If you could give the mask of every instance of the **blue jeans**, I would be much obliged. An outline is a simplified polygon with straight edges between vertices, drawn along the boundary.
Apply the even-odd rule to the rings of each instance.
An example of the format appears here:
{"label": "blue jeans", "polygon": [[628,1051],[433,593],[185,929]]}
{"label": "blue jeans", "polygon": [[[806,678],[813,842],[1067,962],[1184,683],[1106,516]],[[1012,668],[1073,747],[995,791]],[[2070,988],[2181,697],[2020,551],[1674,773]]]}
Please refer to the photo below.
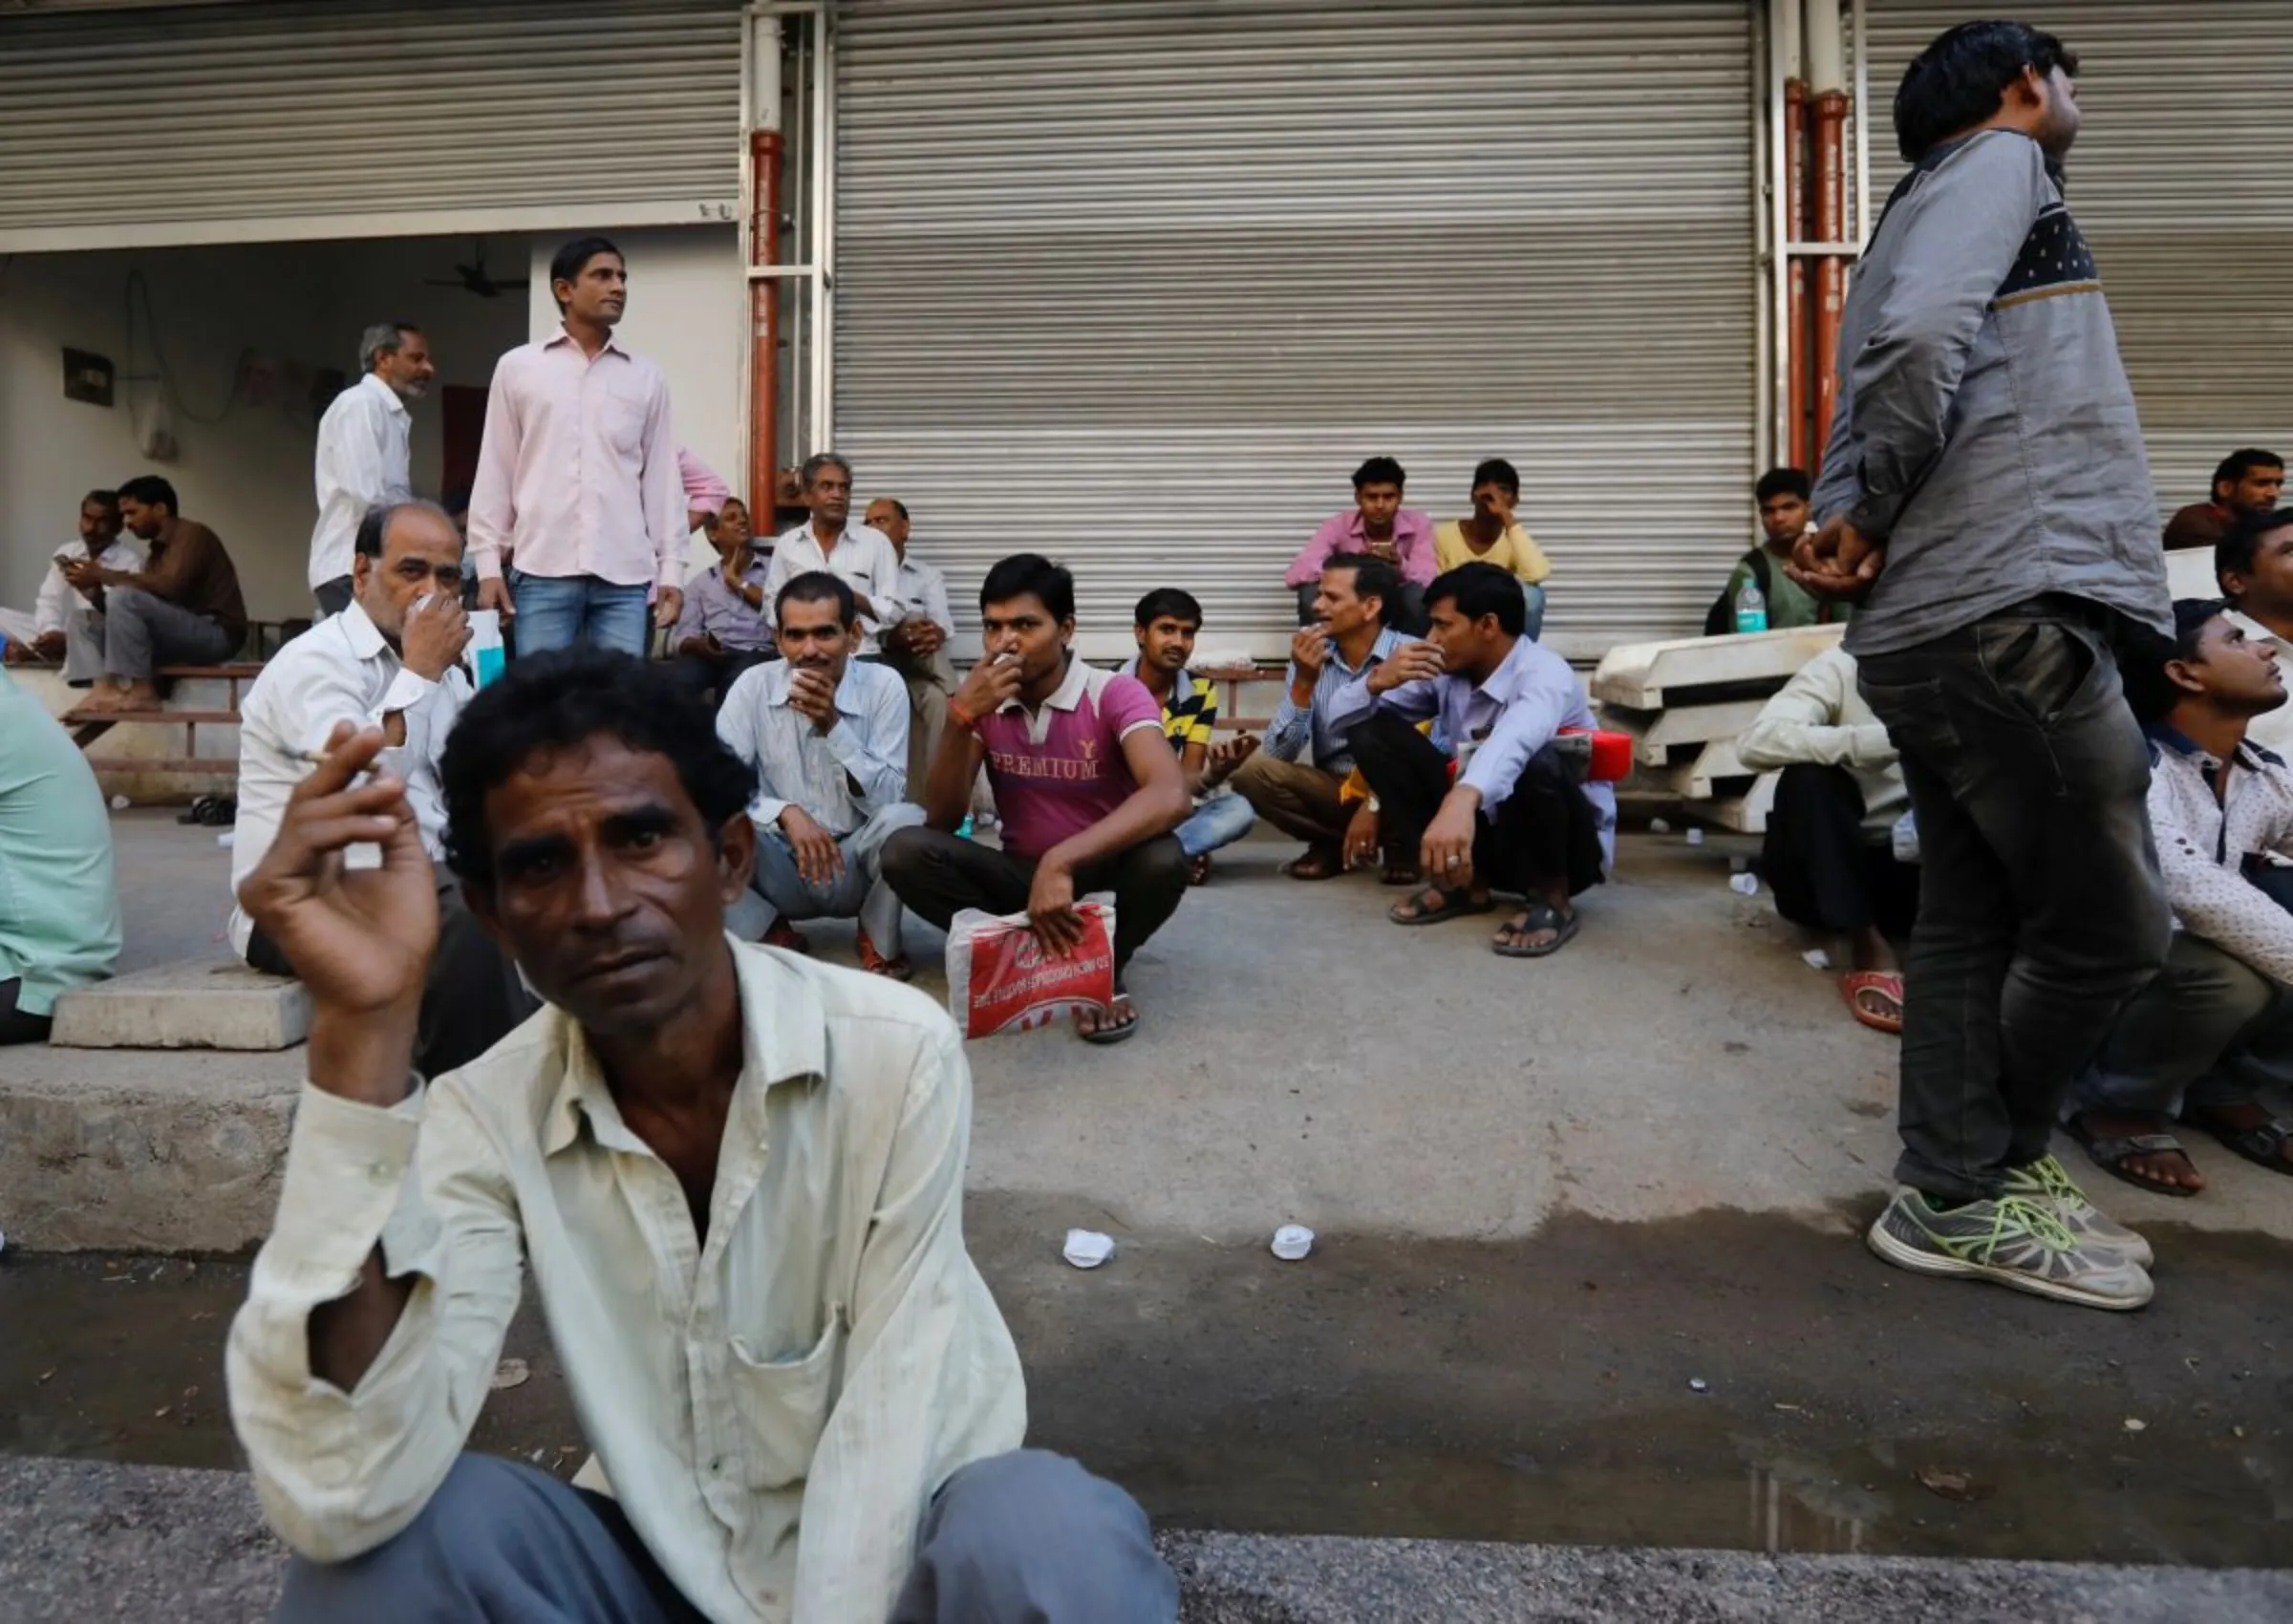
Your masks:
{"label": "blue jeans", "polygon": [[1203,801],[1173,832],[1189,859],[1199,857],[1243,838],[1254,824],[1256,813],[1249,801],[1237,794],[1228,794]]}
{"label": "blue jeans", "polygon": [[582,641],[643,657],[647,652],[651,627],[648,585],[618,585],[589,576],[550,577],[533,575],[512,568],[507,575],[515,611],[516,650],[521,656],[568,647]]}

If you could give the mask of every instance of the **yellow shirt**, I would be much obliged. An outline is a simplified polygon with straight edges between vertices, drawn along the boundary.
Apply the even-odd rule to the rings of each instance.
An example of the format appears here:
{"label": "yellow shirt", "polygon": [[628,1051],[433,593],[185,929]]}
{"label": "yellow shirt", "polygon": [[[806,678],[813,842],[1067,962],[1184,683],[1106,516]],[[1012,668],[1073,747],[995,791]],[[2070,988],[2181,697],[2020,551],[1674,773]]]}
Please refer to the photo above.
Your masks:
{"label": "yellow shirt", "polygon": [[[231,1334],[226,1361],[233,1416],[269,1520],[294,1549],[327,1562],[371,1550],[410,1523],[465,1446],[527,1277],[537,1289],[593,1458],[576,1482],[614,1492],[639,1537],[682,1594],[710,1618],[833,1624],[887,1618],[912,1561],[916,1530],[932,1493],[962,1464],[1018,1447],[1026,1428],[1022,1377],[1012,1339],[964,1245],[960,1215],[972,1091],[961,1041],[943,1009],[912,989],[739,943],[734,947],[745,1039],[703,1244],[675,1176],[624,1123],[580,1028],[561,1011],[546,1008],[484,1057],[386,1111],[306,1088],[293,1121],[278,1213]],[[346,1394],[308,1370],[310,1312],[348,1293],[377,1241],[391,1274],[418,1277],[396,1329],[354,1390]]]}
{"label": "yellow shirt", "polygon": [[1551,573],[1550,562],[1527,532],[1515,522],[1486,553],[1476,554],[1467,543],[1462,521],[1443,521],[1437,525],[1435,535],[1437,569],[1445,571],[1468,563],[1485,562],[1509,570],[1527,583],[1540,583]]}

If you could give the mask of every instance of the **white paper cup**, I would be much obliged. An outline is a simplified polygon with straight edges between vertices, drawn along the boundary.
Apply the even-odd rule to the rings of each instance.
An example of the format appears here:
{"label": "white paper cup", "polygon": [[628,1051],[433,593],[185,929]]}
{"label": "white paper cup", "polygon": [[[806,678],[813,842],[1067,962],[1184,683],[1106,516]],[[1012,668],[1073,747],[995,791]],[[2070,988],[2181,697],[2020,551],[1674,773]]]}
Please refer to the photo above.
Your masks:
{"label": "white paper cup", "polygon": [[1063,1259],[1078,1269],[1095,1269],[1108,1260],[1114,1253],[1115,1244],[1112,1238],[1103,1233],[1078,1229],[1067,1231],[1062,1250]]}
{"label": "white paper cup", "polygon": [[1297,1261],[1304,1259],[1313,1250],[1316,1237],[1310,1229],[1297,1225],[1284,1225],[1275,1231],[1271,1244],[1271,1249],[1275,1256],[1284,1261]]}

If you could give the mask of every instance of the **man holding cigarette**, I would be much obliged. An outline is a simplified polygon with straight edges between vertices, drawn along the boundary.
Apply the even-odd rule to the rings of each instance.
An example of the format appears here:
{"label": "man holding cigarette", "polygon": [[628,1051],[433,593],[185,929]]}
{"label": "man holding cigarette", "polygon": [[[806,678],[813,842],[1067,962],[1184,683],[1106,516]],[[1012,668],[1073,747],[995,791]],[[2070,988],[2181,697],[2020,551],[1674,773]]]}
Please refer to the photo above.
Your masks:
{"label": "man holding cigarette", "polygon": [[759,833],[752,887],[774,913],[764,943],[802,951],[808,946],[790,921],[821,917],[857,917],[861,968],[904,982],[911,973],[901,949],[901,901],[879,874],[880,853],[890,835],[923,822],[922,809],[900,800],[906,777],[909,716],[906,683],[891,668],[853,659],[861,636],[857,604],[849,585],[832,573],[814,571],[797,575],[780,588],[776,609],[781,660],[754,668],[735,681],[718,714],[718,736],[759,778],[759,791],[749,809]]}
{"label": "man holding cigarette", "polygon": [[[444,511],[423,501],[370,509],[354,537],[350,605],[287,644],[251,686],[243,707],[240,739],[239,805],[232,853],[233,894],[270,851],[293,790],[307,778],[337,723],[382,730],[384,770],[404,780],[422,844],[435,860],[442,860],[445,815],[437,769],[444,744],[473,690],[459,662],[471,634],[462,605],[462,540]],[[447,881],[439,889],[440,941],[422,997],[415,1063],[425,1076],[437,1075],[477,1058],[532,1011],[535,1002]],[[251,968],[274,975],[298,973],[284,951],[235,904],[227,926],[233,948]],[[379,846],[358,844],[343,854],[348,867],[371,867],[382,860]]]}

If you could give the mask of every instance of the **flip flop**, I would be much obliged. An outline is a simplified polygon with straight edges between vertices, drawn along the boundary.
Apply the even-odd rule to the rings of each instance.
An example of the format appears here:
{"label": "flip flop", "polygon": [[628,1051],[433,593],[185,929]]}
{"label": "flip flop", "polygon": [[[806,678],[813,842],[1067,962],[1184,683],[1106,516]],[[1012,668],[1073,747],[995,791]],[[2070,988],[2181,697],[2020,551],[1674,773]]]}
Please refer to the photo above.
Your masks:
{"label": "flip flop", "polygon": [[[1575,938],[1580,929],[1580,916],[1573,910],[1564,916],[1549,904],[1540,903],[1522,910],[1520,924],[1510,920],[1500,928],[1498,938],[1491,943],[1491,951],[1499,956],[1529,959],[1550,956]],[[1554,939],[1542,945],[1531,946],[1519,939],[1543,930],[1555,932]]]}
{"label": "flip flop", "polygon": [[[1128,1040],[1139,1029],[1141,1018],[1134,1010],[1132,1019],[1119,1026],[1109,1027],[1103,1026],[1091,1031],[1078,1033],[1083,1042],[1104,1046]],[[1117,1006],[1128,1007],[1130,1003],[1129,994],[1118,991],[1108,1008],[1110,1013]]]}
{"label": "flip flop", "polygon": [[1891,1000],[1898,1012],[1903,1008],[1904,989],[1902,974],[1893,972],[1853,971],[1838,977],[1839,992],[1855,1020],[1876,1031],[1899,1036],[1902,1031],[1902,1018],[1899,1013],[1892,1016],[1874,1013],[1860,1004],[1858,994],[1866,991],[1875,991]]}
{"label": "flip flop", "polygon": [[2184,1110],[2182,1122],[2213,1136],[2232,1152],[2275,1173],[2293,1174],[2293,1162],[2287,1162],[2282,1153],[2287,1140],[2293,1137],[2293,1119],[2280,1118],[2239,1129],[2206,1121],[2203,1115]]}
{"label": "flip flop", "polygon": [[2187,1151],[2171,1133],[2160,1132],[2108,1139],[2097,1137],[2082,1113],[2071,1116],[2063,1126],[2071,1139],[2082,1145],[2098,1167],[2123,1182],[2153,1194],[2175,1198],[2191,1198],[2202,1193],[2197,1187],[2154,1180],[2133,1172],[2126,1164],[2133,1155],[2179,1153],[2188,1161]]}
{"label": "flip flop", "polygon": [[1316,882],[1338,878],[1343,871],[1342,859],[1320,847],[1310,847],[1307,851],[1282,865],[1279,871],[1286,876],[1299,881]]}
{"label": "flip flop", "polygon": [[1475,900],[1463,888],[1452,890],[1429,887],[1441,900],[1439,906],[1405,915],[1401,909],[1417,906],[1421,899],[1415,896],[1388,908],[1388,920],[1398,925],[1414,928],[1437,924],[1450,919],[1491,912],[1496,908],[1493,899],[1487,897]]}

